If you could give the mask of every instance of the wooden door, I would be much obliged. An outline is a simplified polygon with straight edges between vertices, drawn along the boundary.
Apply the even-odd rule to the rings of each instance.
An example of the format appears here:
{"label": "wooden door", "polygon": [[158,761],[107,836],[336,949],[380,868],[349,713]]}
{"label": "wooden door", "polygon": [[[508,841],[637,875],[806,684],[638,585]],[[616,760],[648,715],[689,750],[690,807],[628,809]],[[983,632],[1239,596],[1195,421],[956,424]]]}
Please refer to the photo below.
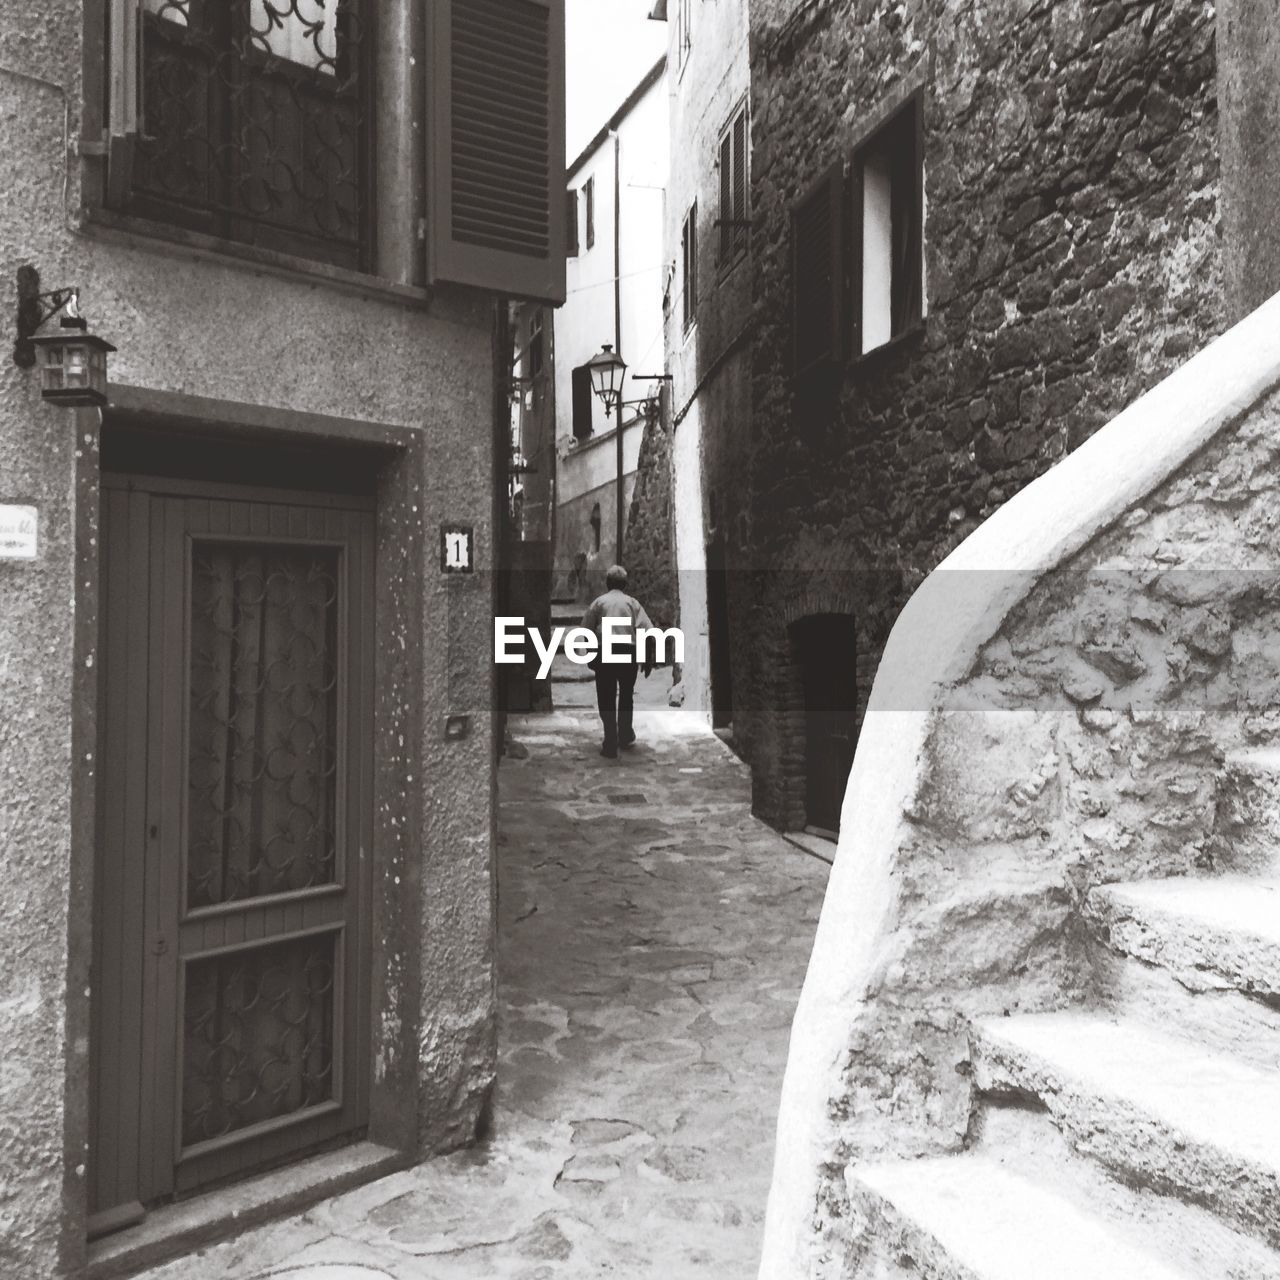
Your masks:
{"label": "wooden door", "polygon": [[856,718],[857,704],[854,627],[852,618],[841,615],[820,615],[802,620],[795,628],[795,644],[801,665],[805,696],[806,759],[806,808],[808,825],[833,836],[839,830],[841,811],[856,744]]}
{"label": "wooden door", "polygon": [[90,1180],[91,1232],[125,1224],[150,1206],[360,1133],[366,1123],[369,1076],[369,893],[372,822],[373,513],[370,499],[259,491],[107,475],[103,484],[100,791],[95,889]]}

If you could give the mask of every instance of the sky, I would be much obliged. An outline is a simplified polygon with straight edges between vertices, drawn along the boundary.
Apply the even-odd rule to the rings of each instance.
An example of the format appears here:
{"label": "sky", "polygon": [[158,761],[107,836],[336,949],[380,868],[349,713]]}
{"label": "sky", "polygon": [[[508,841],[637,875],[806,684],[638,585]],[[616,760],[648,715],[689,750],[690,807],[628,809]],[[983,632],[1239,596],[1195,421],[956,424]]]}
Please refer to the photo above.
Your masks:
{"label": "sky", "polygon": [[667,46],[667,24],[647,19],[654,0],[567,0],[566,68],[567,80],[566,160],[570,164],[636,86]]}

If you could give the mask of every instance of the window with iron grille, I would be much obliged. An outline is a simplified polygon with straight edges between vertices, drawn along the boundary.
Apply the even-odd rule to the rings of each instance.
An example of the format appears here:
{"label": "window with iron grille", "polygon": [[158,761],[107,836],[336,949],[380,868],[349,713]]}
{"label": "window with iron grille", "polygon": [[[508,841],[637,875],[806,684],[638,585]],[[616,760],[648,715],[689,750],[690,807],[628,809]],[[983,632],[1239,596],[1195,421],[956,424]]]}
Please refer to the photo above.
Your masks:
{"label": "window with iron grille", "polygon": [[692,37],[692,0],[676,0],[676,33],[677,67],[683,69],[691,49]]}
{"label": "window with iron grille", "polygon": [[853,314],[855,354],[867,353],[906,333],[921,320],[924,312],[923,229],[922,96],[918,91],[854,152],[851,174],[852,196]]}
{"label": "window with iron grille", "polygon": [[354,268],[367,265],[369,212],[371,51],[366,0],[143,0],[140,17],[141,129],[135,143],[130,187],[121,194],[129,212],[213,235]]}
{"label": "window with iron grille", "polygon": [[697,302],[697,202],[695,201],[685,216],[682,233],[682,313],[684,329],[688,329],[693,323],[696,316]]}
{"label": "window with iron grille", "polygon": [[[231,242],[368,272],[376,271],[382,249],[393,259],[404,246],[375,245],[375,114],[400,129],[406,110],[424,139],[426,185],[413,185],[406,166],[392,191],[376,193],[384,205],[378,233],[426,239],[426,271],[411,283],[464,285],[515,298],[560,303],[565,298],[564,0],[412,0],[423,9],[427,57],[373,38],[381,0],[96,0],[92,12],[107,14],[99,34],[105,54],[101,98],[87,97],[83,146],[90,217],[100,204],[145,224],[163,223]],[[422,78],[422,114],[407,98],[375,96],[375,72],[400,85],[408,68]]]}
{"label": "window with iron grille", "polygon": [[720,178],[719,249],[720,267],[724,269],[736,262],[745,251],[749,242],[749,188],[747,113],[745,104],[737,110],[720,140],[719,157]]}

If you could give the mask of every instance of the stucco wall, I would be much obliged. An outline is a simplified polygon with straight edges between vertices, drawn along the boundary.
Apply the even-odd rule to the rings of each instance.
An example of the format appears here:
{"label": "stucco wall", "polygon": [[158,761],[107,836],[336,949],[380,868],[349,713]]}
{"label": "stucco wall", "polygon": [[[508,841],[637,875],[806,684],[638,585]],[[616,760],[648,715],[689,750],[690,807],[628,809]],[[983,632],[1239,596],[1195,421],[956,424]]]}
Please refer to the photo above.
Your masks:
{"label": "stucco wall", "polygon": [[840,1276],[850,1228],[841,1177],[847,1161],[868,1154],[907,1156],[961,1148],[975,1103],[966,1025],[974,1016],[1047,1010],[1100,999],[1105,980],[1080,924],[1083,899],[1094,884],[1231,866],[1241,833],[1222,762],[1233,747],[1274,744],[1280,729],[1273,703],[1280,674],[1275,585],[1280,558],[1271,532],[1280,518],[1280,485],[1276,478],[1280,369],[1271,338],[1280,303],[1274,299],[1003,509],[929,578],[896,625],[880,671],[846,799],[839,852],[792,1038],[762,1276]]}
{"label": "stucco wall", "polygon": [[[720,261],[720,206],[719,144],[723,132],[748,96],[750,81],[746,0],[691,4],[691,43],[683,68],[671,72],[671,156],[664,249],[671,274],[665,333],[672,394],[676,462],[674,478],[681,617],[689,648],[684,675],[685,708],[711,716],[705,564],[707,542],[717,539],[723,542],[731,592],[737,590],[745,541],[748,492],[741,479],[751,437],[749,324],[751,315],[752,264],[749,235],[746,253],[728,262]],[[680,287],[683,222],[695,198],[698,203],[699,280],[694,323],[685,328]],[[667,64],[675,69],[678,54],[672,45]]]}
{"label": "stucco wall", "polygon": [[[82,6],[0,3],[0,144],[8,160],[6,195],[0,210],[0,276],[5,282],[4,315],[13,315],[15,270],[24,262],[39,268],[45,288],[76,284],[95,329],[120,347],[110,366],[113,383],[229,402],[271,406],[408,429],[425,438],[406,537],[425,539],[429,568],[418,613],[426,686],[400,691],[421,708],[410,812],[422,813],[421,855],[403,870],[409,888],[420,891],[421,964],[396,968],[416,1026],[420,1150],[456,1145],[472,1135],[494,1068],[489,575],[448,591],[434,571],[435,529],[442,519],[475,522],[481,568],[490,562],[493,395],[490,308],[484,298],[458,293],[415,303],[138,241],[87,235],[76,229],[82,174],[72,140],[78,137]],[[0,1097],[0,1270],[16,1275],[60,1276],[83,1257],[88,1017],[85,984],[91,917],[92,745],[72,759],[74,712],[92,715],[92,626],[74,655],[76,610],[93,607],[96,534],[96,440],[92,429],[77,436],[74,416],[40,403],[34,375],[5,360],[0,375],[0,501],[22,499],[39,504],[42,548],[36,563],[0,562],[0,875],[8,887],[0,899],[0,1042],[6,1046]],[[471,713],[474,732],[466,741],[444,742],[445,713]],[[82,575],[75,572],[75,540],[86,547]],[[400,1027],[380,1030],[394,1044]],[[407,589],[388,578],[383,590]]]}
{"label": "stucco wall", "polygon": [[[753,188],[756,262],[750,505],[752,598],[736,605],[735,629],[756,637],[734,689],[744,691],[734,725],[753,762],[758,810],[773,822],[785,814],[761,797],[782,796],[777,770],[783,747],[776,709],[784,698],[783,629],[787,595],[806,572],[824,568],[859,625],[859,656],[878,653],[912,586],[984,518],[1222,328],[1226,320],[1218,226],[1219,180],[1213,10],[1201,0],[1163,0],[1151,5],[1056,0],[1036,7],[1011,0],[824,1],[751,6]],[[916,75],[924,85],[925,284],[928,318],[919,333],[844,367],[829,405],[798,403],[790,375],[790,211],[817,174],[854,147],[871,118]]]}

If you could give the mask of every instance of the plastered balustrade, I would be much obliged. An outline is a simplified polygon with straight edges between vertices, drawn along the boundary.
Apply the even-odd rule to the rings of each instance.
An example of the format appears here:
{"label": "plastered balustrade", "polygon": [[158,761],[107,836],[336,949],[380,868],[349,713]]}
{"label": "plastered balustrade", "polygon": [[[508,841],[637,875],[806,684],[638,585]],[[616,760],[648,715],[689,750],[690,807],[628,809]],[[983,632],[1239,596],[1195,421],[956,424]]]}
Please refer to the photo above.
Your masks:
{"label": "plastered balustrade", "polygon": [[[846,797],[839,851],[793,1033],[761,1277],[840,1276],[846,1249],[865,1229],[844,1198],[843,1171],[850,1160],[960,1150],[977,1108],[970,1048],[974,1019],[1092,1005],[1107,995],[1112,974],[1090,946],[1082,920],[1083,896],[1095,885],[1238,867],[1257,857],[1246,824],[1277,817],[1275,799],[1223,769],[1229,752],[1274,744],[1280,731],[1280,557],[1274,532],[1280,520],[1280,364],[1272,342],[1280,306],[1275,298],[1132,407],[988,522],[925,582],[894,629],[877,680]],[[1110,915],[1131,954],[1142,955],[1143,938],[1121,902],[1090,906]],[[1169,956],[1171,968],[1196,969],[1194,958]],[[1207,971],[1193,990],[1215,985]]]}

